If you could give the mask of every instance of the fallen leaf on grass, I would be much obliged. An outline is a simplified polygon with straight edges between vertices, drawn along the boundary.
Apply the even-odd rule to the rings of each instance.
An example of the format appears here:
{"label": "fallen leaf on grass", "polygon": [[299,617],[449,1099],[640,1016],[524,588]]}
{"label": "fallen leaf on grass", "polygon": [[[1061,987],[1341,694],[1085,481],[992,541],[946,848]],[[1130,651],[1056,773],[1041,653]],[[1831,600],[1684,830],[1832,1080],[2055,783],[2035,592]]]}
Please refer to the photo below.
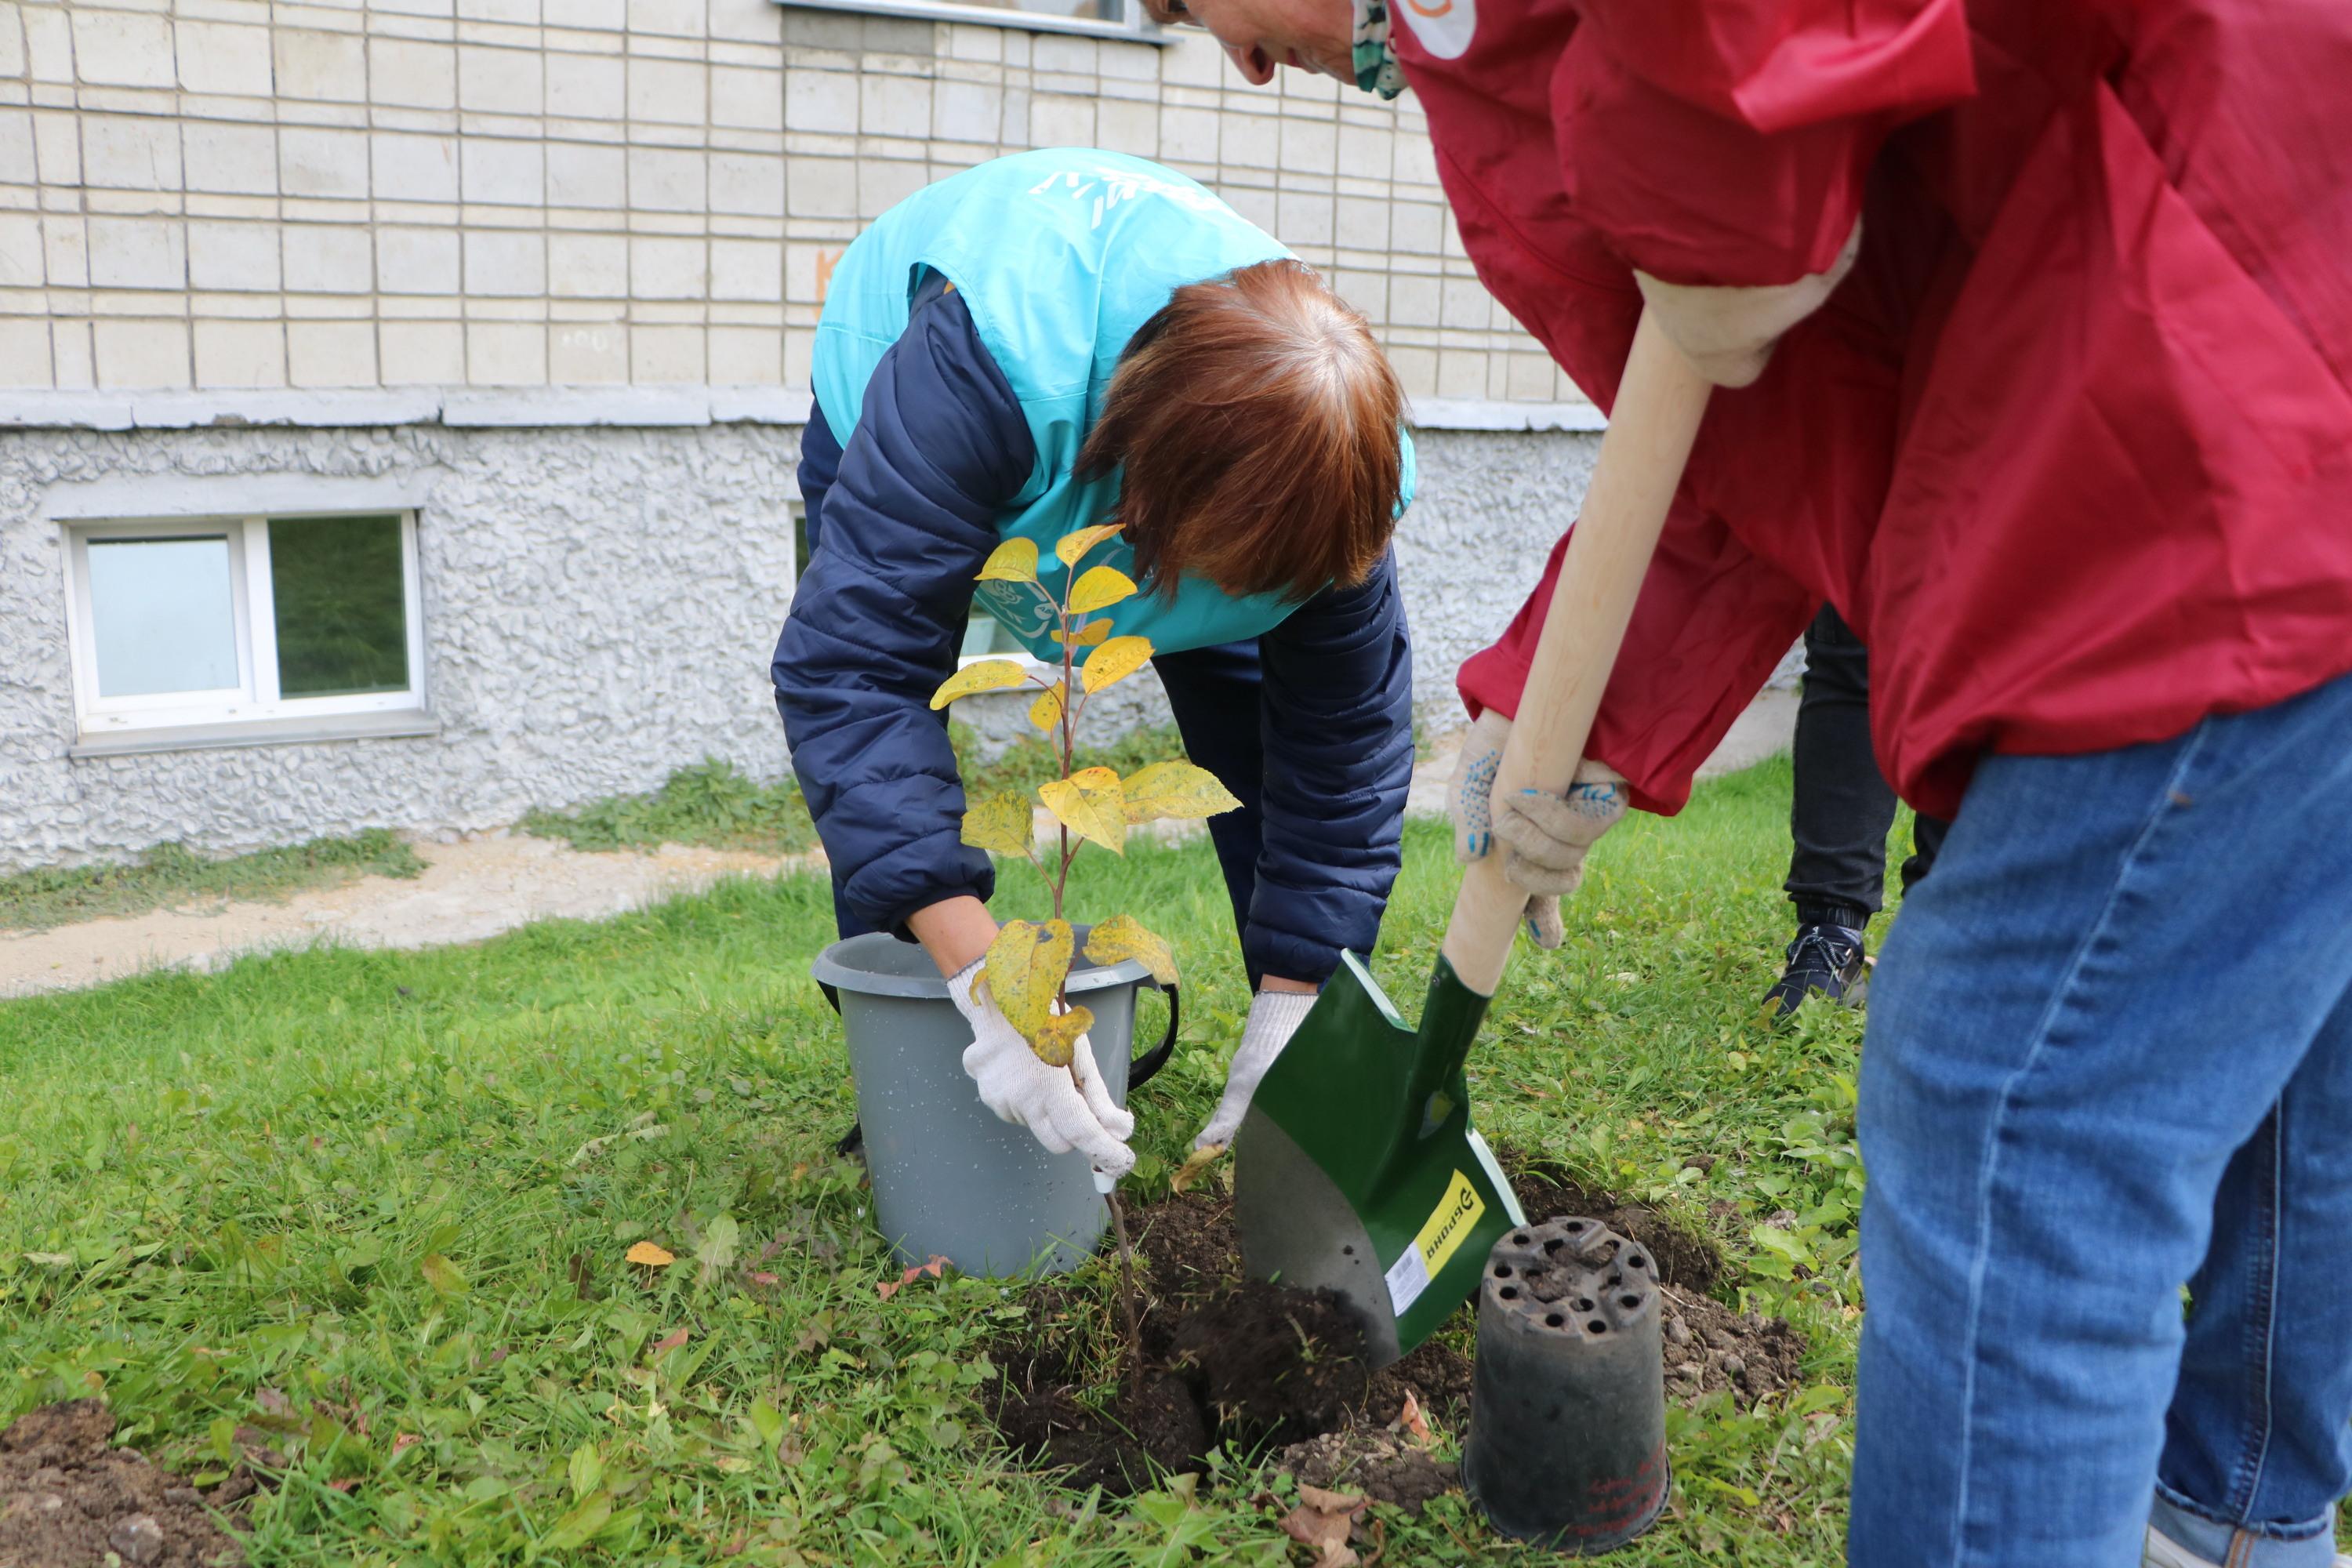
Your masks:
{"label": "fallen leaf on grass", "polygon": [[353,1490],[357,1483],[356,1479],[348,1478],[330,1481],[326,1483],[330,1489],[347,1494]]}
{"label": "fallen leaf on grass", "polygon": [[1227,1144],[1216,1143],[1194,1150],[1171,1177],[1171,1190],[1177,1193],[1184,1192],[1226,1152]]}
{"label": "fallen leaf on grass", "polygon": [[421,1441],[420,1435],[405,1432],[397,1432],[395,1436],[391,1453],[395,1457],[407,1448]]}
{"label": "fallen leaf on grass", "polygon": [[630,1247],[625,1255],[625,1261],[651,1268],[665,1268],[675,1261],[675,1254],[649,1241],[640,1241]]}
{"label": "fallen leaf on grass", "polygon": [[773,1287],[780,1284],[780,1276],[774,1273],[766,1271],[753,1271],[749,1276],[750,1282],[756,1286],[766,1287]]}
{"label": "fallen leaf on grass", "polygon": [[1433,1436],[1414,1392],[1408,1387],[1401,1413],[1391,1428],[1407,1434],[1418,1445],[1427,1447],[1433,1442]]}
{"label": "fallen leaf on grass", "polygon": [[950,1260],[941,1255],[931,1255],[925,1265],[907,1268],[898,1280],[877,1282],[876,1289],[881,1300],[887,1301],[901,1289],[921,1277],[939,1279]]}
{"label": "fallen leaf on grass", "polygon": [[1317,1551],[1314,1568],[1355,1568],[1360,1560],[1348,1543],[1355,1517],[1364,1509],[1366,1500],[1361,1496],[1334,1492],[1302,1483],[1299,1487],[1300,1504],[1283,1519],[1280,1527],[1288,1537]]}
{"label": "fallen leaf on grass", "polygon": [[690,1337],[690,1330],[682,1326],[658,1342],[651,1348],[651,1359],[656,1360],[666,1353],[685,1344]]}

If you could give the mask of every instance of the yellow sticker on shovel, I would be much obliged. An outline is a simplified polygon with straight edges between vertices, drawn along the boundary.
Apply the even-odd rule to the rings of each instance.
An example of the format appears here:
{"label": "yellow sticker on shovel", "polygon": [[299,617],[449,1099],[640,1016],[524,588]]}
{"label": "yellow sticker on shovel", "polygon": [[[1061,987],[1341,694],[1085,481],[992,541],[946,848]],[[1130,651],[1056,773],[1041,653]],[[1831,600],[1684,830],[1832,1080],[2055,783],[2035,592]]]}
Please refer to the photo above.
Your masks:
{"label": "yellow sticker on shovel", "polygon": [[1393,1310],[1402,1315],[1444,1268],[1471,1234],[1485,1211],[1485,1202],[1468,1178],[1456,1170],[1442,1199],[1403,1255],[1385,1272]]}

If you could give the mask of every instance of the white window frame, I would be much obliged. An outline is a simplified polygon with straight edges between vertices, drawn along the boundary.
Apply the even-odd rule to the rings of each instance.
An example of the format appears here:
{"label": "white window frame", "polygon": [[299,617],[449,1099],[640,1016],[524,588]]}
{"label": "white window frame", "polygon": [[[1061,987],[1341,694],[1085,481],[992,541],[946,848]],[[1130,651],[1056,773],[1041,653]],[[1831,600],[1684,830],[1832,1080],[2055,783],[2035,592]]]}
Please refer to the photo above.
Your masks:
{"label": "white window frame", "polygon": [[[263,513],[65,522],[68,642],[78,724],[82,742],[169,739],[177,732],[204,730],[232,742],[239,731],[296,738],[327,721],[426,716],[422,601],[415,509],[378,506],[291,508]],[[390,515],[399,517],[408,686],[400,691],[289,699],[280,693],[268,530],[272,518]],[[220,536],[226,532],[230,552],[232,603],[239,679],[236,688],[111,698],[100,695],[88,552],[92,542]]]}
{"label": "white window frame", "polygon": [[779,4],[793,7],[989,26],[1030,32],[1074,34],[1169,47],[1178,40],[1149,18],[1139,0],[1124,0],[1128,18],[1118,22],[1067,17],[943,0],[778,0]]}

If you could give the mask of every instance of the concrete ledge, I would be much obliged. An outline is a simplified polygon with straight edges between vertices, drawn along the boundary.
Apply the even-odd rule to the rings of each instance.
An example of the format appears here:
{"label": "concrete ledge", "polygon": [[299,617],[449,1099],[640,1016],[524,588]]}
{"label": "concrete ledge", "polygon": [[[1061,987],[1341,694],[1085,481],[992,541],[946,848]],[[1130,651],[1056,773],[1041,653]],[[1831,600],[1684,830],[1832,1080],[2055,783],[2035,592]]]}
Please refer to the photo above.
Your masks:
{"label": "concrete ledge", "polygon": [[1416,427],[1439,430],[1554,432],[1599,432],[1606,428],[1607,417],[1598,407],[1588,403],[1548,404],[1435,398],[1411,400],[1407,421]]}
{"label": "concrete ledge", "polygon": [[386,738],[434,737],[440,733],[441,724],[426,710],[412,710],[326,717],[266,720],[227,724],[152,729],[85,738],[68,748],[65,755],[76,760],[173,752]]}
{"label": "concrete ledge", "polygon": [[[336,391],[261,390],[120,392],[84,390],[0,393],[0,429],[200,429],[266,426],[338,428],[437,424],[452,427],[678,427],[735,423],[790,426],[805,424],[814,400],[807,387],[777,385],[612,387],[355,389]],[[1416,428],[1444,431],[1593,432],[1605,428],[1605,416],[1591,405],[1423,398],[1412,403],[1408,416]]]}
{"label": "concrete ledge", "polygon": [[121,475],[51,485],[42,496],[41,515],[49,521],[132,521],[174,518],[246,517],[259,513],[359,512],[410,510],[425,506],[440,474],[436,469],[380,476],[329,476],[303,473]]}

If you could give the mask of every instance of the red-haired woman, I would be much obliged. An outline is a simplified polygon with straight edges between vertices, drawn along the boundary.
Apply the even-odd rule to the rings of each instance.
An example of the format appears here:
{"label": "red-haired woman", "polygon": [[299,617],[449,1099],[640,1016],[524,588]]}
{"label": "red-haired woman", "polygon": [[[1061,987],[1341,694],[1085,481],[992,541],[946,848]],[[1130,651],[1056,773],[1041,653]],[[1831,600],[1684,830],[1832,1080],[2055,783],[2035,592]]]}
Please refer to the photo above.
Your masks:
{"label": "red-haired woman", "polygon": [[[1825,599],[1871,649],[1874,742],[1885,777],[1920,810],[1957,819],[1933,876],[1904,906],[1874,977],[1862,1082],[1864,1328],[1849,1561],[1858,1565],[2314,1568],[2334,1562],[2333,1505],[2352,1483],[2352,8],[2332,0],[1183,0],[1254,81],[1297,64],[1421,100],[1464,243],[1493,293],[1605,405],[1643,305],[1719,386],[1590,743],[1584,777],[1650,810],[1678,807],[1696,765]],[[1538,896],[1571,883],[1596,816],[1492,802],[1517,879]],[[1460,679],[1474,710],[1514,711],[1549,582]]]}
{"label": "red-haired woman", "polygon": [[[1210,821],[1255,994],[1223,1101],[1202,1141],[1223,1142],[1343,950],[1369,951],[1396,869],[1412,759],[1410,648],[1389,541],[1412,478],[1400,385],[1364,321],[1284,249],[1192,180],[1139,158],[1057,149],[1002,158],[937,183],[889,211],[850,247],[832,275],[814,361],[815,399],[799,467],[811,554],[774,655],[772,676],[796,770],[832,865],[840,931],[900,931],[929,950],[975,1033],[963,1061],[986,1105],[1056,1152],[1078,1149],[1108,1177],[1129,1168],[1132,1120],[1107,1093],[1085,1040],[1068,1073],[1039,1062],[972,978],[995,931],[989,857],[960,841],[964,793],[933,690],[952,670],[982,562],[1004,539],[1035,540],[1052,582],[1055,541],[1079,526],[1117,521],[1124,531],[1087,561],[1125,565],[1147,591],[1113,609],[1115,633],[1146,635],[1188,752],[1244,803]],[[978,605],[1023,647],[1058,661],[1050,607],[1033,585],[989,582]]]}

